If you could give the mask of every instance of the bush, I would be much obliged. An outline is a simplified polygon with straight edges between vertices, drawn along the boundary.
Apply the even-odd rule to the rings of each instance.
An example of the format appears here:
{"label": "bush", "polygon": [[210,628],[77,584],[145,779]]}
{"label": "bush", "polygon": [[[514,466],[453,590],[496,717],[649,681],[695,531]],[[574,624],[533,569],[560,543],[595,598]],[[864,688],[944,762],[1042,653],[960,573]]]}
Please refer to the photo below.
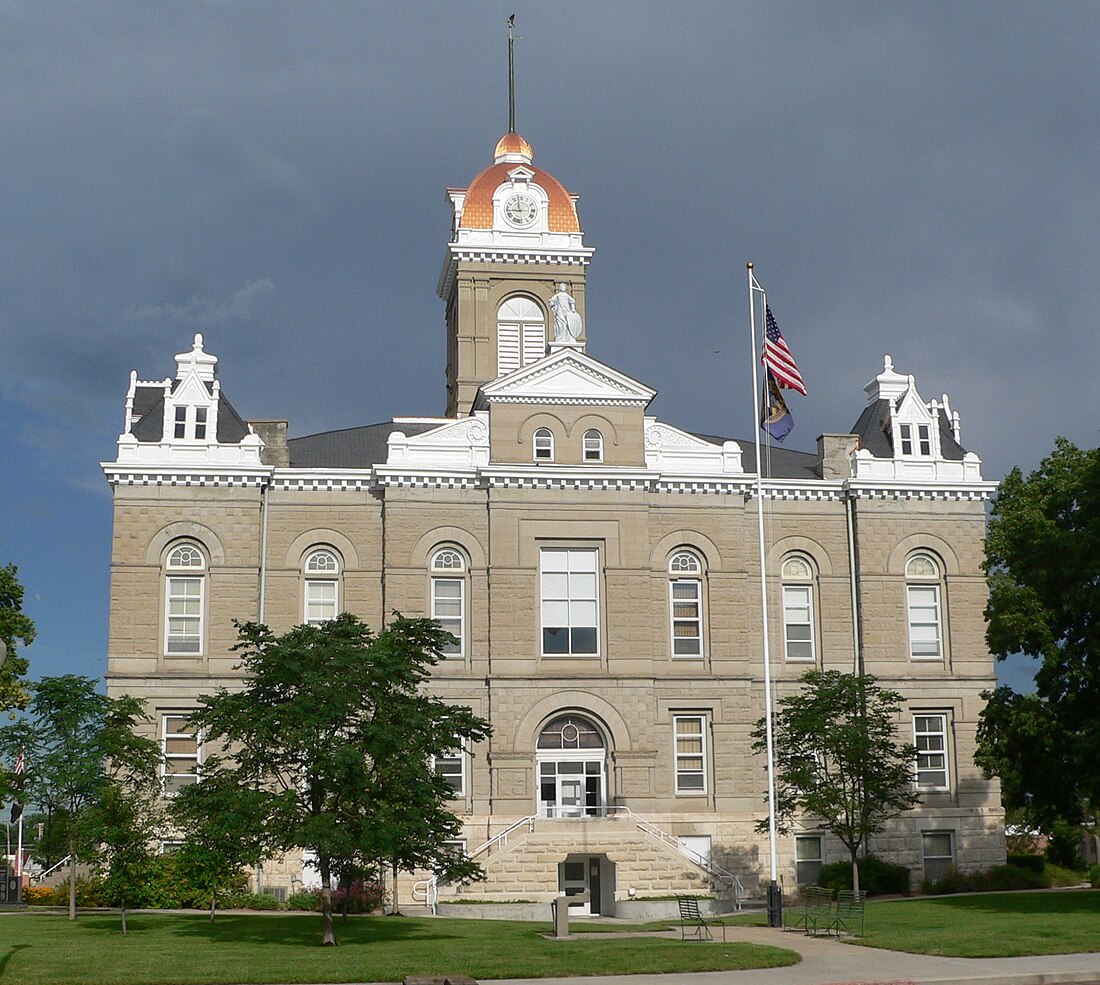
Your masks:
{"label": "bush", "polygon": [[1007,864],[1011,866],[1041,874],[1044,870],[1046,862],[1043,856],[1029,853],[1012,853],[1007,856]]}
{"label": "bush", "polygon": [[1048,861],[1067,869],[1072,869],[1080,871],[1083,867],[1083,862],[1079,854],[1084,830],[1079,826],[1063,821],[1054,821],[1048,836],[1048,842],[1046,850],[1046,857]]}
{"label": "bush", "polygon": [[273,895],[262,893],[253,893],[241,891],[230,891],[220,895],[218,899],[220,907],[228,909],[275,910],[279,909],[279,903]]}
{"label": "bush", "polygon": [[[78,907],[94,907],[103,905],[102,880],[83,877],[78,877],[76,887],[76,901]],[[51,905],[68,906],[69,902],[70,882],[67,880],[62,882],[52,890]]]}
{"label": "bush", "polygon": [[[910,871],[907,867],[886,862],[872,855],[859,860],[859,871],[860,889],[870,896],[879,895],[907,895],[910,890]],[[822,866],[818,880],[818,886],[835,890],[852,890],[852,874],[850,861],[843,861]]]}
{"label": "bush", "polygon": [[1089,880],[1092,888],[1100,888],[1100,864],[1095,864],[1090,867],[1089,874]]}
{"label": "bush", "polygon": [[1002,865],[983,870],[963,872],[951,868],[943,879],[933,881],[927,880],[922,881],[922,892],[931,895],[940,895],[967,892],[979,892],[1038,889],[1045,888],[1051,884],[1048,876],[1031,868],[1024,868],[1013,865]]}
{"label": "bush", "polygon": [[23,902],[31,906],[53,905],[53,889],[49,887],[39,886],[28,886],[23,889],[22,898]]}
{"label": "bush", "polygon": [[287,910],[302,911],[316,911],[320,909],[321,901],[321,890],[305,890],[290,894],[286,902]]}
{"label": "bush", "polygon": [[343,887],[333,891],[332,896],[332,906],[334,912],[342,912],[344,908],[344,900],[347,895],[348,913],[369,913],[382,907],[384,892],[380,883],[374,881],[354,880],[346,891]]}

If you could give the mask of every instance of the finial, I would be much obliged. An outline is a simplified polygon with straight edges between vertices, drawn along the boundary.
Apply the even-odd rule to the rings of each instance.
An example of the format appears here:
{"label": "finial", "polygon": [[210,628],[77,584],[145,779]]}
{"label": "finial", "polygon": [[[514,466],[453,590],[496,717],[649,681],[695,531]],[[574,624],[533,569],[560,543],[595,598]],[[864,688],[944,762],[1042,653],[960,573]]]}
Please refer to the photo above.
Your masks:
{"label": "finial", "polygon": [[751,260],[746,263],[747,269],[751,270],[754,269],[754,264]]}
{"label": "finial", "polygon": [[508,17],[508,61],[509,83],[509,132],[515,132],[515,86],[514,63],[514,43],[513,32],[515,15],[514,13]]}

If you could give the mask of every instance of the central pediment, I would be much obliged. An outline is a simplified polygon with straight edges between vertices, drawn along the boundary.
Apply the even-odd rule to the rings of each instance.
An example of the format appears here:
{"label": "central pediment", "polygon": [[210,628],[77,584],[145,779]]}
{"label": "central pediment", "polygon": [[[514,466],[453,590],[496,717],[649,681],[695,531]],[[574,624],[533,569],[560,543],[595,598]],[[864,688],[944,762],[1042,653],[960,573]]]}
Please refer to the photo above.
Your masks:
{"label": "central pediment", "polygon": [[656,395],[656,391],[594,359],[578,349],[562,349],[485,384],[479,389],[474,408],[480,409],[492,404],[511,403],[554,405],[587,405],[637,407],[646,407]]}

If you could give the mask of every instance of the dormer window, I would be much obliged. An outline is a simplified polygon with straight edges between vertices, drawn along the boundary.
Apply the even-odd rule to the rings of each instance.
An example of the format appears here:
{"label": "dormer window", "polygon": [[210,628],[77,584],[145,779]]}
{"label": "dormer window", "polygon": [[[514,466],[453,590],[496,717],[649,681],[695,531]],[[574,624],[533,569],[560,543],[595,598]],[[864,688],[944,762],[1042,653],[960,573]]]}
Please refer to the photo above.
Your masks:
{"label": "dormer window", "polygon": [[[906,456],[919,455],[923,457],[930,457],[932,453],[931,436],[931,429],[929,424],[899,424],[899,432],[901,447],[901,455]],[[918,450],[914,452],[914,443]]]}
{"label": "dormer window", "polygon": [[178,406],[175,408],[174,427],[174,438],[181,439],[186,437],[186,428],[187,408],[183,406]]}
{"label": "dormer window", "polygon": [[203,440],[206,438],[207,424],[207,407],[195,407],[195,423],[194,436],[196,440]]}
{"label": "dormer window", "polygon": [[535,431],[533,438],[533,456],[535,461],[546,461],[550,462],[554,460],[554,441],[553,434],[549,429],[541,428]]}
{"label": "dormer window", "polygon": [[208,408],[204,406],[190,407],[183,405],[176,405],[174,409],[173,423],[174,423],[173,435],[175,439],[184,439],[205,440],[207,436]]}

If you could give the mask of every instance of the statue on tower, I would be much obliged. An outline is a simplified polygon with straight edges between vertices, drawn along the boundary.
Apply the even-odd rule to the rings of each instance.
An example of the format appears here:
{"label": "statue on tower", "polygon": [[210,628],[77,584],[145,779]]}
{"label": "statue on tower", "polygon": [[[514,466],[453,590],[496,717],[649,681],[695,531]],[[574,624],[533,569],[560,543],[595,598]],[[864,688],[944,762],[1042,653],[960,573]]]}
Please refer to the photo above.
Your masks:
{"label": "statue on tower", "polygon": [[554,313],[553,334],[552,342],[577,342],[583,329],[582,319],[576,309],[575,300],[568,291],[566,283],[561,283],[556,286],[558,291],[549,299],[549,306]]}

